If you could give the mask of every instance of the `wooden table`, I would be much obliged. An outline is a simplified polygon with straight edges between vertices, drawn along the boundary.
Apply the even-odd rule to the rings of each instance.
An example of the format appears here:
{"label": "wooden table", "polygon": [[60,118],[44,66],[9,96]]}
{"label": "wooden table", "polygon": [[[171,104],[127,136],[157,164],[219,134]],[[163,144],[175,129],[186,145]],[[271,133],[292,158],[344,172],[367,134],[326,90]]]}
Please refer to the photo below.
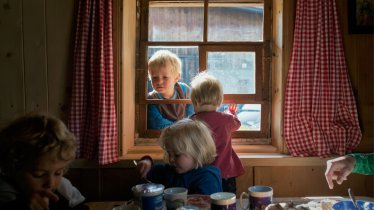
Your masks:
{"label": "wooden table", "polygon": [[[273,203],[289,201],[293,201],[295,204],[306,203],[312,200],[321,200],[329,198],[332,199],[338,199],[338,200],[342,199],[346,199],[346,197],[334,196],[336,197],[330,196],[324,196],[322,197],[281,197],[275,198],[273,199]],[[99,202],[90,202],[86,203],[90,208],[90,210],[111,210],[115,207],[118,206],[123,205],[127,202],[123,201],[101,201]],[[357,198],[355,199],[361,200],[365,200],[374,202],[374,198],[362,196],[357,196]],[[239,202],[239,198],[237,198],[237,206]],[[239,205],[236,209],[241,209]]]}
{"label": "wooden table", "polygon": [[85,204],[90,207],[90,210],[111,210],[115,207],[118,206],[123,205],[127,202],[123,201],[102,201],[98,202],[89,202]]}

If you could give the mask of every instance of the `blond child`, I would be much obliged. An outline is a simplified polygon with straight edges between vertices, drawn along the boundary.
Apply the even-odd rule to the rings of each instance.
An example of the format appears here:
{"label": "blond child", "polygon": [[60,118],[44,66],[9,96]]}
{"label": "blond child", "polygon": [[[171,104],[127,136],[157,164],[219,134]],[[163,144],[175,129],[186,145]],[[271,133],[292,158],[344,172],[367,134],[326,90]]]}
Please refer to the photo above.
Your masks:
{"label": "blond child", "polygon": [[85,199],[77,189],[63,176],[66,171],[69,164],[75,157],[76,146],[75,137],[68,131],[63,122],[53,117],[46,114],[34,113],[19,118],[0,131],[0,209],[5,210],[24,209],[37,210],[88,209],[83,203]]}
{"label": "blond child", "polygon": [[217,156],[212,165],[219,167],[221,171],[223,191],[236,193],[236,177],[244,174],[244,169],[238,156],[232,147],[231,138],[232,133],[240,128],[241,124],[236,115],[237,108],[236,105],[230,106],[228,111],[226,113],[217,111],[223,100],[223,88],[219,81],[205,72],[203,72],[196,76],[191,83],[191,98],[196,114],[192,115],[190,119],[203,121],[208,126],[212,132],[216,147],[217,152]]}
{"label": "blond child", "polygon": [[202,194],[209,195],[213,193],[222,191],[221,178],[219,169],[214,166],[210,165],[214,160],[216,155],[215,145],[208,128],[201,122],[188,119],[182,119],[162,131],[160,138],[160,144],[164,151],[164,160],[166,164],[153,165],[152,159],[148,156],[143,157],[138,164],[137,169],[141,177],[146,178],[155,183],[163,184],[165,188],[172,187],[183,187],[187,188],[189,194]]}
{"label": "blond child", "polygon": [[[149,78],[152,84],[153,90],[148,95],[147,99],[188,99],[189,97],[190,87],[184,83],[178,82],[181,77],[181,60],[173,53],[166,50],[159,50],[148,60],[148,70]],[[192,115],[194,113],[192,104],[148,104],[147,121],[147,125],[148,129],[161,129],[170,125],[176,121]]]}

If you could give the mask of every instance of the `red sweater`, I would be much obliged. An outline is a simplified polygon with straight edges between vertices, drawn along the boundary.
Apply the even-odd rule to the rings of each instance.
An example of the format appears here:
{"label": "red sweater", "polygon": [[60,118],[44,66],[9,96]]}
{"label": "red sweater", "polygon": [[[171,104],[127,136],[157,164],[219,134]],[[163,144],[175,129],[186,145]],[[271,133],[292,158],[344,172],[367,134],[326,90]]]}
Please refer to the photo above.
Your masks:
{"label": "red sweater", "polygon": [[236,153],[232,148],[231,135],[232,133],[240,128],[241,124],[237,116],[231,114],[220,112],[212,111],[210,112],[200,112],[193,115],[191,119],[195,120],[199,120],[205,123],[209,127],[212,132],[213,137],[216,145],[217,155],[213,165],[217,167],[221,170],[221,174],[222,178],[227,178],[236,177],[244,174],[244,169],[240,160]]}

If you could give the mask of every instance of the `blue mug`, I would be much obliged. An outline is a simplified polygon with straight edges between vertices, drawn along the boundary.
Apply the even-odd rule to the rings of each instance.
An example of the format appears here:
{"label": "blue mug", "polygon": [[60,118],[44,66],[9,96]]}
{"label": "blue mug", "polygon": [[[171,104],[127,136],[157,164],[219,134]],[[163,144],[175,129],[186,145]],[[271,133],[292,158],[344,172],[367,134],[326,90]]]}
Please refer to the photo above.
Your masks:
{"label": "blue mug", "polygon": [[[247,192],[243,192],[240,197],[240,207],[243,209],[257,210],[258,209],[265,209],[268,205],[272,203],[273,197],[273,191],[272,187],[266,186],[261,186],[257,185],[259,186],[252,186],[248,188],[248,194]],[[248,204],[250,205],[244,206],[243,203],[243,198],[244,196],[248,197]]]}

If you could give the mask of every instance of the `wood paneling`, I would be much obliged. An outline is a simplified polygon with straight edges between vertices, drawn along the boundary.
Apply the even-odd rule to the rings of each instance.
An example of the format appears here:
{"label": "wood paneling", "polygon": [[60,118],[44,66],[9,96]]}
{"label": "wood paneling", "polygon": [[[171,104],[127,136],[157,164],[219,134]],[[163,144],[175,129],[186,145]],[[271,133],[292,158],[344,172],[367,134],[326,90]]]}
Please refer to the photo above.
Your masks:
{"label": "wood paneling", "polygon": [[236,179],[237,185],[237,197],[241,197],[240,196],[242,192],[247,192],[249,187],[253,185],[253,167],[247,166],[248,167],[244,167],[245,171],[244,175],[241,176]]}
{"label": "wood paneling", "polygon": [[74,14],[74,0],[61,1],[53,0],[37,0],[33,1],[19,0],[12,1],[0,1],[0,24],[1,28],[0,39],[0,95],[2,99],[0,102],[0,127],[17,116],[30,111],[44,111],[49,112],[65,120],[67,112],[67,99],[69,98],[66,93],[70,84],[72,68],[72,39],[73,35],[72,30]]}
{"label": "wood paneling", "polygon": [[134,168],[118,168],[114,169],[108,168],[104,168],[106,169],[101,169],[101,174],[102,180],[101,178],[102,192],[102,200],[128,200],[132,198],[132,193],[131,188],[135,185],[140,183],[139,177],[137,173]]}
{"label": "wood paneling", "polygon": [[0,127],[1,127],[16,115],[23,113],[25,108],[24,99],[25,95],[24,84],[23,40],[22,15],[22,0],[14,0],[12,1],[0,0],[0,27],[1,31],[0,36],[0,110]]}
{"label": "wood paneling", "polygon": [[74,35],[73,31],[74,15],[74,5],[76,1],[72,0],[66,0],[62,1],[56,0],[46,1],[46,16],[48,17],[46,20],[46,29],[47,35],[46,39],[47,51],[47,65],[48,73],[47,78],[48,88],[48,111],[66,121],[67,117],[67,112],[69,104],[70,95],[68,95],[71,88],[73,49],[73,45]]}
{"label": "wood paneling", "polygon": [[102,191],[100,183],[101,183],[101,179],[98,168],[72,168],[74,169],[69,169],[69,170],[65,176],[65,177],[69,179],[74,186],[79,189],[81,193],[85,196],[88,201],[97,200],[101,200]]}
{"label": "wood paneling", "polygon": [[22,7],[23,16],[22,21],[24,52],[24,69],[25,75],[24,79],[26,112],[37,110],[40,111],[48,111],[48,99],[47,76],[46,34],[46,30],[45,1],[43,0],[38,0],[30,1],[24,0]]}
{"label": "wood paneling", "polygon": [[363,135],[361,143],[355,151],[360,152],[374,152],[374,88],[373,84],[374,78],[374,35],[370,34],[348,34],[348,28],[347,1],[336,1],[337,4],[341,30],[343,34],[343,41],[348,69],[351,80],[354,93],[356,98],[360,124]]}
{"label": "wood paneling", "polygon": [[[374,197],[374,177],[370,176],[355,174],[351,174],[345,182],[341,185],[336,184],[333,190],[329,189],[324,175],[325,169],[324,160],[319,161],[314,159],[304,158],[307,166],[303,166],[301,161],[294,161],[291,159],[280,161],[276,159],[262,159],[259,158],[255,159],[242,159],[245,170],[245,174],[237,178],[237,196],[239,197],[242,192],[246,192],[249,186],[258,185],[268,185],[274,187],[274,197],[320,196],[347,196],[347,191],[348,187],[352,188],[356,195]],[[75,164],[74,168],[70,169],[67,176],[89,201],[98,200],[127,200],[132,198],[131,187],[141,182],[140,181],[135,169],[131,164],[132,161],[121,161],[121,164],[117,164],[105,167],[98,167],[91,163],[85,164],[92,166],[80,168]]]}

